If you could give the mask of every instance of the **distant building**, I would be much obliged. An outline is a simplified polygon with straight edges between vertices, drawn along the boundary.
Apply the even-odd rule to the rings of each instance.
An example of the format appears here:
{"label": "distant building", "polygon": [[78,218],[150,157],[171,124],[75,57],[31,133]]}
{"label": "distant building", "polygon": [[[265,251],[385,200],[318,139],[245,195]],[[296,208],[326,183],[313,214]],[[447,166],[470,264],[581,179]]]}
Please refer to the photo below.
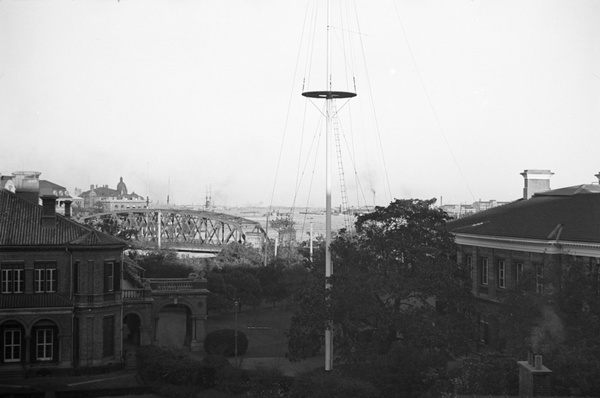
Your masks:
{"label": "distant building", "polygon": [[462,204],[446,204],[439,207],[446,212],[450,217],[455,218],[460,218],[475,212],[472,205]]}
{"label": "distant building", "polygon": [[449,204],[438,206],[443,210],[451,217],[455,219],[460,218],[482,211],[486,210],[509,203],[510,202],[499,202],[495,200],[483,201],[480,200],[471,204]]}
{"label": "distant building", "polygon": [[495,310],[508,291],[515,288],[524,271],[531,270],[535,276],[536,290],[542,294],[545,286],[544,275],[549,265],[560,266],[564,255],[575,257],[593,267],[600,267],[600,184],[586,184],[551,190],[549,180],[552,174],[547,170],[526,170],[522,174],[525,179],[523,198],[501,206],[491,208],[447,223],[447,227],[455,236],[458,247],[457,260],[471,270],[472,290],[479,303],[480,340],[484,344],[489,344],[502,349],[501,326],[495,314]]}
{"label": "distant building", "polygon": [[[100,207],[102,211],[110,211],[147,208],[149,201],[142,196],[135,193],[136,192],[129,193],[126,185],[121,177],[116,189],[109,188],[108,185],[98,186],[91,185],[89,190],[78,194],[83,200],[83,206],[86,208]],[[80,191],[76,187],[76,192]]]}

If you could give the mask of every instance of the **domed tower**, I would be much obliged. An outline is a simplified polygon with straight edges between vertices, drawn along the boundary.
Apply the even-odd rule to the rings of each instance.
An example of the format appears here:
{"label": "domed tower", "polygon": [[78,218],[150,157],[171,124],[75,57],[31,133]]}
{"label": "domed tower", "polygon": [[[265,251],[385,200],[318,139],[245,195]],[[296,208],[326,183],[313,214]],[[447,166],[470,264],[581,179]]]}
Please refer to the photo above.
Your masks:
{"label": "domed tower", "polygon": [[123,196],[128,194],[128,191],[126,185],[123,181],[123,179],[124,178],[120,177],[120,181],[117,185],[117,191],[119,196]]}

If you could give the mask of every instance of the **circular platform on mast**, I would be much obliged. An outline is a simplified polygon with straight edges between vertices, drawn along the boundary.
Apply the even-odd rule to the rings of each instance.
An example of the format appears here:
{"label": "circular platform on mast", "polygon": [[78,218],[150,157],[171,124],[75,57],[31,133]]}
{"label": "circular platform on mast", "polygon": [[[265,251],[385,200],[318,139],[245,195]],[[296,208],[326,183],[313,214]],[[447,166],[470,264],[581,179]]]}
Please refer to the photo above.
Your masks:
{"label": "circular platform on mast", "polygon": [[338,99],[351,98],[356,96],[357,94],[352,92],[338,91],[310,91],[306,92],[303,92],[302,95],[303,96],[311,98],[328,99]]}

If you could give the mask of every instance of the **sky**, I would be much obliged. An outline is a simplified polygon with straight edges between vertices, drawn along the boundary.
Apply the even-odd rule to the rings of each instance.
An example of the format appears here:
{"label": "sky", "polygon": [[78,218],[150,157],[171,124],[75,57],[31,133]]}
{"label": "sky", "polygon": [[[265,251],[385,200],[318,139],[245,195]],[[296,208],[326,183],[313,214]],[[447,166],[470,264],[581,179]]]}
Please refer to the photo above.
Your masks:
{"label": "sky", "polygon": [[[510,201],[522,196],[524,169],[550,169],[553,173],[551,188],[598,182],[594,175],[600,172],[600,0],[358,0],[329,3],[297,0],[26,0],[1,0],[0,7],[0,170],[5,175],[20,170],[42,172],[40,177],[69,188],[89,189],[91,184],[115,187],[122,176],[129,189],[158,203],[202,205],[208,190],[217,206],[325,206],[325,100],[307,100],[301,92],[327,89],[328,74],[332,90],[357,91],[356,99],[331,101],[338,111],[331,124],[332,205],[337,206],[342,202],[338,173],[340,158],[349,205],[386,205],[395,198],[436,198],[446,204],[487,200]],[[336,156],[336,134],[342,156]]]}

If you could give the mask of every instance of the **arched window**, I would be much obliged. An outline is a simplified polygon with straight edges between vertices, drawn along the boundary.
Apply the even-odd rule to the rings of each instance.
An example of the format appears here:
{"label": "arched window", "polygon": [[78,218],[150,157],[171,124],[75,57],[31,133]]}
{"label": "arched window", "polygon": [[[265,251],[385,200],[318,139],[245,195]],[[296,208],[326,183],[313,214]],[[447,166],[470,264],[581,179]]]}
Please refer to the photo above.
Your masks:
{"label": "arched window", "polygon": [[58,329],[55,323],[47,320],[36,323],[32,329],[32,351],[31,349],[32,362],[54,362],[58,360]]}

